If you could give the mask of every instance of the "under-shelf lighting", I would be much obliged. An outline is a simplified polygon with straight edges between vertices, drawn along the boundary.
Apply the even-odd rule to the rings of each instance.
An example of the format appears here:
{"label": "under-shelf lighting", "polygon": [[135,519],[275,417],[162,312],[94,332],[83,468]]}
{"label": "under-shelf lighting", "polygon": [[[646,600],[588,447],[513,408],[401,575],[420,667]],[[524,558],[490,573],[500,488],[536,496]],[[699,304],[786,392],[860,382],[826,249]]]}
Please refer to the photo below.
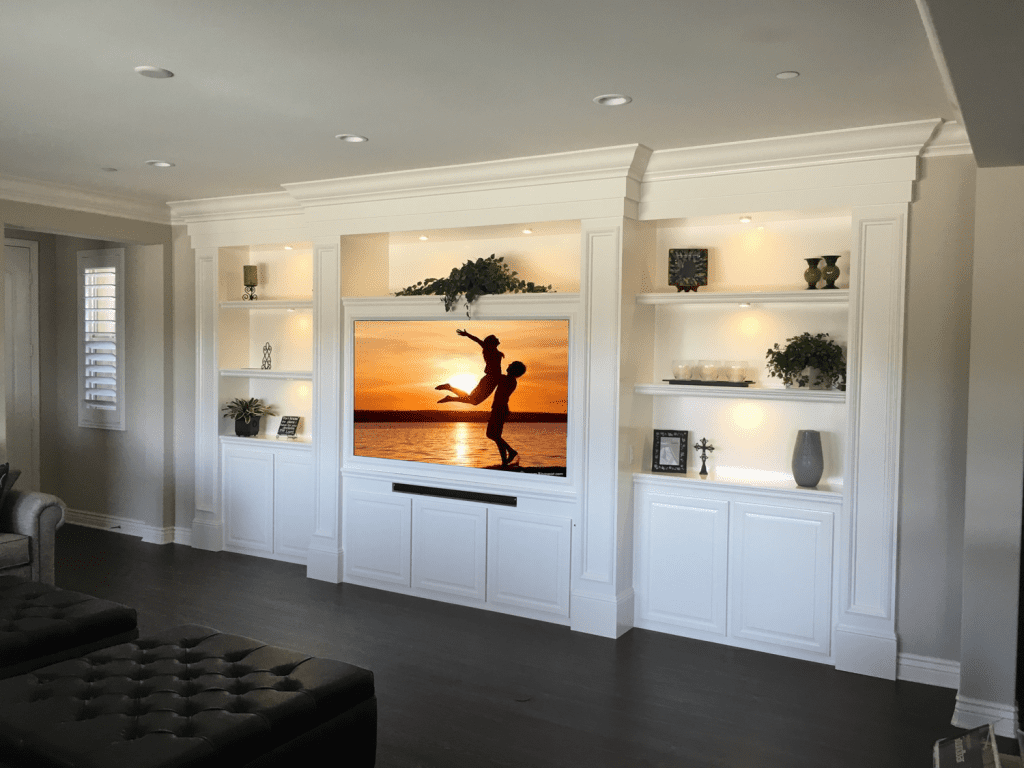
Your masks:
{"label": "under-shelf lighting", "polygon": [[740,217],[739,221],[744,224],[748,224],[752,222],[752,218],[749,216],[745,215]]}
{"label": "under-shelf lighting", "polygon": [[533,230],[528,228],[522,230],[522,233],[527,235],[532,234]]}
{"label": "under-shelf lighting", "polygon": [[426,241],[429,239],[428,236],[423,235],[419,237],[420,242],[421,241]]}
{"label": "under-shelf lighting", "polygon": [[750,308],[751,306],[752,305],[748,302],[741,302],[739,305],[740,308]]}
{"label": "under-shelf lighting", "polygon": [[284,248],[284,250],[293,250],[293,247],[289,245],[285,245]]}

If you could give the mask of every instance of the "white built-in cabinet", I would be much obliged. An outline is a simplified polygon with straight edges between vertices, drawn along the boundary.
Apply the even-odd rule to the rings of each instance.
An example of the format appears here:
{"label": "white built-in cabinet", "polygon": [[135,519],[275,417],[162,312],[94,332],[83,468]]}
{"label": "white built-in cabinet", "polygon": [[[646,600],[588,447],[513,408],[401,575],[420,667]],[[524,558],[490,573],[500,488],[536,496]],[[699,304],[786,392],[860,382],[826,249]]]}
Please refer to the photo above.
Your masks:
{"label": "white built-in cabinet", "polygon": [[276,446],[266,441],[257,441],[250,438],[223,438],[221,453],[222,475],[222,507],[225,524],[225,546],[227,550],[305,564],[312,532],[314,484],[312,454],[309,445]]}
{"label": "white built-in cabinet", "polygon": [[399,493],[351,491],[346,493],[343,529],[346,581],[414,595],[556,621],[569,619],[571,518],[526,512],[507,506]]}
{"label": "white built-in cabinet", "polygon": [[636,626],[690,637],[825,661],[831,654],[832,601],[835,522],[841,512],[842,499],[839,493],[807,490],[773,491],[753,487],[745,489],[715,481],[673,480],[648,474],[638,474],[635,481]]}

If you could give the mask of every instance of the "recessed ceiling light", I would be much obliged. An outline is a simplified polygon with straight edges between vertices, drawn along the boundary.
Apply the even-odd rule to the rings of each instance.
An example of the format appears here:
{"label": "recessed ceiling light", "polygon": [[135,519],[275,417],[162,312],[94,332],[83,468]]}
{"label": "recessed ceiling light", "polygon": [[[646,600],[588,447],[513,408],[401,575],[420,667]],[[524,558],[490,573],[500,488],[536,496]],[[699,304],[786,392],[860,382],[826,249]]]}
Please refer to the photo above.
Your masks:
{"label": "recessed ceiling light", "polygon": [[337,134],[336,138],[343,141],[351,143],[363,143],[368,141],[368,138],[364,136],[352,134]]}
{"label": "recessed ceiling light", "polygon": [[427,241],[429,238],[426,236],[424,235],[419,237],[419,240],[423,241]]}
{"label": "recessed ceiling light", "polygon": [[286,245],[284,247],[285,250],[292,250],[293,248],[292,246]]}
{"label": "recessed ceiling light", "polygon": [[104,167],[100,169],[105,172],[117,172],[118,170],[117,168],[111,167]]}
{"label": "recessed ceiling light", "polygon": [[776,78],[783,80],[793,79],[799,77],[800,73],[796,71],[784,71],[776,74]]}
{"label": "recessed ceiling light", "polygon": [[533,230],[528,228],[522,230],[522,233],[527,235],[532,234]]}
{"label": "recessed ceiling light", "polygon": [[145,77],[157,79],[164,79],[173,77],[174,73],[166,69],[158,67],[145,65],[147,66],[139,66],[134,68],[135,72]]}
{"label": "recessed ceiling light", "polygon": [[594,98],[593,101],[598,104],[604,106],[618,106],[627,104],[632,101],[631,97],[620,94],[606,94]]}
{"label": "recessed ceiling light", "polygon": [[174,167],[176,164],[166,161],[151,160],[146,162],[146,164],[152,166],[162,168]]}
{"label": "recessed ceiling light", "polygon": [[744,216],[740,217],[739,221],[744,224],[748,224],[752,222],[752,218],[749,216]]}

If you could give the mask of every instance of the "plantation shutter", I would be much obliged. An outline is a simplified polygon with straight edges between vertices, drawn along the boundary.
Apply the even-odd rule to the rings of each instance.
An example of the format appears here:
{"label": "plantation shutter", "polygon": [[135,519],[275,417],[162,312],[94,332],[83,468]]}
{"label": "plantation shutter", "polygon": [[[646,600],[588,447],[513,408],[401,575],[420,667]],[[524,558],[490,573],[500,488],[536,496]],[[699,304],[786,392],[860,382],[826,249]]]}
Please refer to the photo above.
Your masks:
{"label": "plantation shutter", "polygon": [[124,400],[123,371],[123,320],[124,316],[123,273],[123,248],[101,251],[79,252],[79,265],[81,291],[80,338],[80,389],[79,420],[81,426],[123,429]]}

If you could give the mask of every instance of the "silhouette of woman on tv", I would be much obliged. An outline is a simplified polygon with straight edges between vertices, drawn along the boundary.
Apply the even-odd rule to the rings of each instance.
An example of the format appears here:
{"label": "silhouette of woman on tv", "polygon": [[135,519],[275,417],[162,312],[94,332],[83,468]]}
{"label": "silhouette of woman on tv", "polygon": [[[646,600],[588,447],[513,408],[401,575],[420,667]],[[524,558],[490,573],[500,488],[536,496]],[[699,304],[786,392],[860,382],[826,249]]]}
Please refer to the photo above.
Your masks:
{"label": "silhouette of woman on tv", "polygon": [[467,393],[446,383],[438,385],[434,389],[451,391],[454,396],[450,395],[443,397],[437,403],[460,402],[475,405],[482,403],[495,389],[503,377],[501,370],[501,363],[504,353],[497,349],[501,341],[492,334],[482,340],[463,329],[457,329],[457,334],[470,339],[481,346],[485,364],[484,374],[471,393]]}
{"label": "silhouette of woman on tv", "polygon": [[490,416],[487,426],[486,437],[495,442],[500,454],[503,468],[519,464],[519,454],[502,437],[503,428],[510,414],[508,404],[509,398],[517,386],[517,379],[525,373],[526,369],[525,365],[519,361],[514,361],[508,366],[506,375],[501,376],[494,392]]}

